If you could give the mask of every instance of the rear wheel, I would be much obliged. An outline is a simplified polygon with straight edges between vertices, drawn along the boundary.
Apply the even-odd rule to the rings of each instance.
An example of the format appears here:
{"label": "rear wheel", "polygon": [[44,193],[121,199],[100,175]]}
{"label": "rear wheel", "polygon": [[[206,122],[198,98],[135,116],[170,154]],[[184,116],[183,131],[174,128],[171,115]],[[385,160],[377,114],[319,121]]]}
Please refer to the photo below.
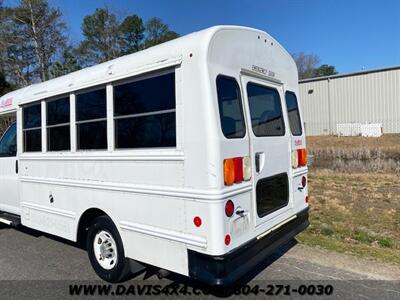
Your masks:
{"label": "rear wheel", "polygon": [[87,250],[91,264],[98,276],[104,280],[113,283],[120,282],[127,278],[130,273],[129,266],[129,260],[125,256],[122,241],[118,231],[116,227],[110,218],[106,216],[100,216],[92,222],[89,228],[87,236]]}

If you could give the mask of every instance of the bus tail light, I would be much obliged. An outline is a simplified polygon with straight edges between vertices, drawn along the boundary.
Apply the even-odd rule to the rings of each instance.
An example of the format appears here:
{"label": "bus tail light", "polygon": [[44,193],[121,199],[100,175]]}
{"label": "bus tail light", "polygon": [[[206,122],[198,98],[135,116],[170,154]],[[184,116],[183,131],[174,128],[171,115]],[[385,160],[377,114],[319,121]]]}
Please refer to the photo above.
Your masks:
{"label": "bus tail light", "polygon": [[301,183],[303,188],[305,188],[307,183],[307,179],[305,175],[304,177],[303,175]]}
{"label": "bus tail light", "polygon": [[234,182],[237,183],[243,181],[243,159],[240,157],[235,157],[237,158],[233,158],[234,166]]}
{"label": "bus tail light", "polygon": [[293,169],[295,169],[299,167],[302,167],[307,166],[308,161],[307,150],[305,149],[300,149],[292,151],[291,159],[292,161],[292,165]]}
{"label": "bus tail light", "polygon": [[243,178],[245,181],[249,181],[251,178],[251,160],[249,156],[245,156],[247,157],[243,157]]}
{"label": "bus tail light", "polygon": [[308,161],[307,154],[307,150],[305,149],[299,149],[297,150],[298,154],[298,162],[299,166],[306,166],[307,164],[307,159]]}
{"label": "bus tail light", "polygon": [[235,183],[239,183],[243,181],[247,181],[251,179],[251,162],[250,157],[237,157],[224,160],[224,181],[225,185],[231,185]]}
{"label": "bus tail light", "polygon": [[235,172],[234,163],[233,159],[225,159],[224,162],[224,181],[225,185],[232,185],[235,181]]}
{"label": "bus tail light", "polygon": [[298,161],[298,152],[296,151],[292,151],[291,159],[292,161],[292,168],[295,169],[299,166]]}

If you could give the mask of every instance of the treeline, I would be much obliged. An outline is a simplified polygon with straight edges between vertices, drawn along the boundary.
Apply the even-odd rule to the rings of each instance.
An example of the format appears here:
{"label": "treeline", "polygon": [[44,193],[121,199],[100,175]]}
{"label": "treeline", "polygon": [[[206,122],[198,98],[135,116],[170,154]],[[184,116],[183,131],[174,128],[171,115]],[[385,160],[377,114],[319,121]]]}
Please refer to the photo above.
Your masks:
{"label": "treeline", "polygon": [[13,89],[44,81],[61,76],[80,69],[125,55],[177,38],[179,34],[173,31],[156,16],[145,21],[139,15],[130,15],[121,19],[107,8],[98,8],[93,14],[84,17],[81,27],[83,38],[78,45],[74,45],[68,36],[68,28],[59,9],[50,5],[47,0],[20,0],[17,6],[12,7],[4,6],[2,0],[0,0],[0,95]]}

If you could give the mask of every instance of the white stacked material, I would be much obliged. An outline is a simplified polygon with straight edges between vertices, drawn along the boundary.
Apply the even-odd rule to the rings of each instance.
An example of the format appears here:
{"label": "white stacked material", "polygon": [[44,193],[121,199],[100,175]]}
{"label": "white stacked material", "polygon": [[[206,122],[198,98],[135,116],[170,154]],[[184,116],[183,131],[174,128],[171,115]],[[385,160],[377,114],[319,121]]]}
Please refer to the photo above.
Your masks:
{"label": "white stacked material", "polygon": [[361,136],[368,137],[378,137],[382,136],[383,131],[383,127],[381,123],[378,123],[374,124],[362,124],[361,127]]}
{"label": "white stacked material", "polygon": [[354,136],[375,137],[379,137],[381,136],[383,131],[382,128],[382,124],[380,123],[371,124],[351,123],[345,123],[341,124],[337,124],[337,135],[340,136]]}
{"label": "white stacked material", "polygon": [[344,123],[342,124],[337,124],[337,135],[340,136],[357,136],[361,135],[360,123]]}

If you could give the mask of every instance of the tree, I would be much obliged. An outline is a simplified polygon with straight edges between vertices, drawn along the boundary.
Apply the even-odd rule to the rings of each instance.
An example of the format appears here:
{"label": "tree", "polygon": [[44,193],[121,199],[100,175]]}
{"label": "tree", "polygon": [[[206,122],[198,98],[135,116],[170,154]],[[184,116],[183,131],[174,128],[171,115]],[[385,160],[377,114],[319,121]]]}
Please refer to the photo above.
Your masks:
{"label": "tree", "polygon": [[85,65],[91,65],[113,59],[121,55],[120,46],[121,35],[120,28],[116,16],[106,8],[96,9],[94,14],[86,16],[83,21],[82,28],[84,39],[81,43],[79,49],[82,56],[84,66]]}
{"label": "tree", "polygon": [[153,46],[179,37],[179,34],[175,32],[170,30],[168,25],[164,24],[161,19],[157,18],[158,17],[153,17],[148,20],[145,27],[146,29],[146,33],[145,48],[151,47]]}
{"label": "tree", "polygon": [[1,71],[0,73],[0,97],[10,91],[11,91],[11,85],[7,82],[3,73]]}
{"label": "tree", "polygon": [[302,79],[314,77],[315,70],[319,64],[321,62],[320,61],[319,57],[313,54],[306,54],[302,52],[295,54],[292,55],[296,63],[298,69],[299,79]]}
{"label": "tree", "polygon": [[141,50],[144,37],[145,28],[143,22],[143,21],[140,17],[136,15],[132,15],[125,18],[120,26],[121,36],[121,50],[122,54],[127,54],[136,52]]}
{"label": "tree", "polygon": [[66,26],[61,17],[61,12],[57,9],[49,6],[47,0],[21,0],[18,6],[11,8],[10,7],[3,9],[2,30],[3,55],[3,62],[4,68],[7,74],[17,86],[24,86],[37,81],[44,81],[50,78],[50,69],[55,60],[65,46],[66,41],[65,32]]}
{"label": "tree", "polygon": [[75,54],[76,50],[71,46],[70,46],[63,50],[61,59],[55,62],[51,70],[51,78],[54,78],[62,76],[73,72],[81,69],[81,66],[79,64]]}
{"label": "tree", "polygon": [[315,68],[314,77],[328,76],[337,74],[337,72],[334,66],[325,64],[322,65],[316,69]]}

